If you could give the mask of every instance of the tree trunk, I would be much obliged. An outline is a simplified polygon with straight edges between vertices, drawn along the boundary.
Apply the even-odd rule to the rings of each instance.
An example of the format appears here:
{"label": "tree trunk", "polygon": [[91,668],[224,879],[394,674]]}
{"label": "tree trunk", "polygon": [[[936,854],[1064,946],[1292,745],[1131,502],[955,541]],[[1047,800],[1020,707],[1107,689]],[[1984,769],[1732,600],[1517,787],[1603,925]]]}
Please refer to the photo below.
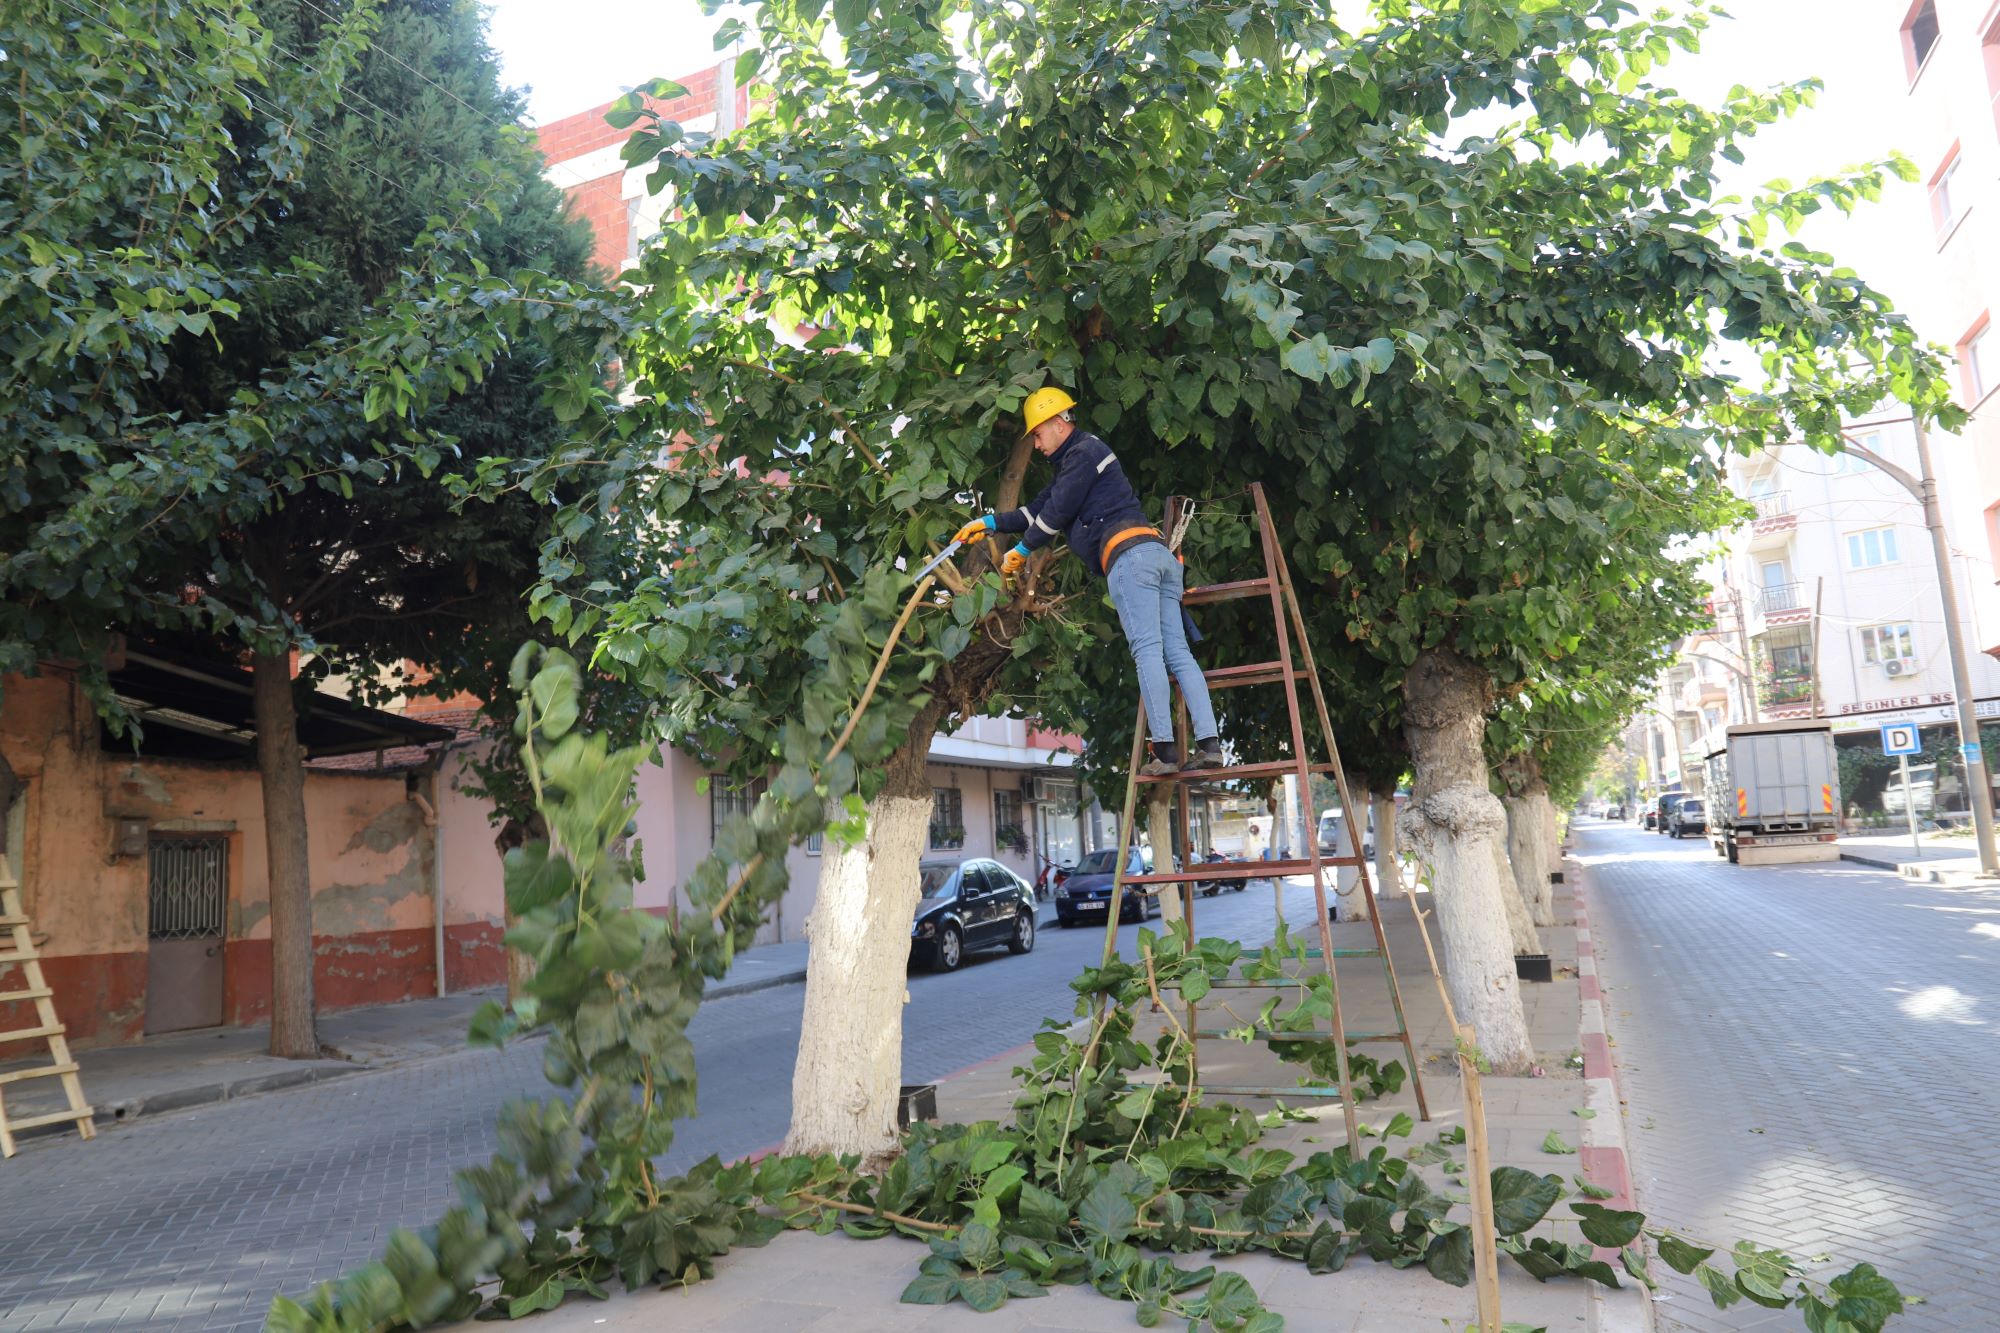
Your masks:
{"label": "tree trunk", "polygon": [[866,838],[862,843],[846,848],[829,839],[822,859],[816,901],[803,929],[811,943],[802,1026],[792,1090],[792,1120],[784,1146],[785,1153],[859,1155],[864,1172],[881,1170],[898,1153],[900,1143],[896,1120],[911,922],[921,895],[917,866],[926,843],[933,803],[926,770],[930,730],[928,710],[914,740],[890,758],[888,783],[868,805]]}
{"label": "tree trunk", "polygon": [[1386,795],[1376,794],[1372,799],[1375,829],[1374,858],[1374,870],[1378,894],[1395,895],[1401,892],[1402,884],[1397,842],[1396,819],[1397,814],[1393,792]]}
{"label": "tree trunk", "polygon": [[[1173,831],[1173,784],[1161,783],[1153,785],[1147,804],[1148,837],[1153,854],[1155,873],[1163,873],[1171,869],[1174,846]],[[1183,920],[1182,885],[1168,883],[1154,886],[1158,891],[1163,925],[1170,925]]]}
{"label": "tree trunk", "polygon": [[1546,857],[1547,846],[1540,817],[1529,798],[1521,796],[1502,797],[1507,819],[1507,852],[1518,894],[1535,926],[1553,925],[1553,910]]}
{"label": "tree trunk", "polygon": [[1539,808],[1549,850],[1549,867],[1553,870],[1560,869],[1562,864],[1564,835],[1562,819],[1544,785],[1539,793],[1531,793],[1529,800]]}
{"label": "tree trunk", "polygon": [[1493,844],[1496,874],[1501,890],[1501,899],[1506,912],[1513,951],[1516,955],[1537,954],[1543,951],[1535,926],[1525,900],[1517,888],[1518,874],[1507,850],[1497,838]]}
{"label": "tree trunk", "polygon": [[1437,919],[1449,958],[1447,985],[1459,1021],[1472,1025],[1477,1042],[1496,1073],[1514,1073],[1528,1066],[1533,1054],[1523,1015],[1501,882],[1495,872],[1495,843],[1506,823],[1499,801],[1490,793],[1482,749],[1485,713],[1492,694],[1490,674],[1447,649],[1421,652],[1404,679],[1405,731],[1414,771],[1413,796],[1399,822],[1399,832],[1431,867]]}
{"label": "tree trunk", "polygon": [[1554,925],[1553,894],[1550,879],[1549,845],[1552,828],[1545,811],[1552,814],[1552,807],[1537,758],[1529,752],[1504,759],[1496,768],[1507,795],[1503,798],[1508,819],[1507,848],[1518,890],[1536,926]]}
{"label": "tree trunk", "polygon": [[[548,836],[546,824],[539,811],[532,811],[525,822],[511,817],[505,820],[494,841],[503,858],[507,852],[535,840],[545,840]],[[536,965],[533,956],[511,947],[505,949],[506,957],[508,1002],[512,1004],[525,996],[527,983],[536,975]],[[518,920],[506,903],[504,892],[502,898],[503,930],[511,930]]]}
{"label": "tree trunk", "polygon": [[313,991],[314,955],[303,758],[297,735],[289,650],[254,655],[252,688],[257,752],[263,798],[270,910],[272,998],[270,1053],[281,1058],[318,1058]]}

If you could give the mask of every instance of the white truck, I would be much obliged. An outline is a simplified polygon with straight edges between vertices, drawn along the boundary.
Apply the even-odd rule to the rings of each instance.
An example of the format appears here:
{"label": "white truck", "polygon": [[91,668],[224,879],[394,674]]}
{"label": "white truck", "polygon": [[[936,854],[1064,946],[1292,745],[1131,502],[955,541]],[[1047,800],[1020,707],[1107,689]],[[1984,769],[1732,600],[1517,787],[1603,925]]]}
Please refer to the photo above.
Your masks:
{"label": "white truck", "polygon": [[1759,865],[1838,860],[1839,783],[1835,747],[1829,721],[1772,722],[1728,727],[1725,748],[1707,756],[1708,834],[1714,849],[1733,863]]}

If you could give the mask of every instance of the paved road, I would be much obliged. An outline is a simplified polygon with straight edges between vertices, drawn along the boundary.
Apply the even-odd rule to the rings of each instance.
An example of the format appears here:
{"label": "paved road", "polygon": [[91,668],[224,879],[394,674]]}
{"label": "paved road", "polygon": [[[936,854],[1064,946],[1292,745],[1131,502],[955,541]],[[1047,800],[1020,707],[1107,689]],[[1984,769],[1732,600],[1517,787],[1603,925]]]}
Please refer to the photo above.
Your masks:
{"label": "paved road", "polygon": [[[1639,1206],[1656,1219],[1711,1241],[1758,1240],[1803,1259],[1826,1253],[1840,1266],[1871,1261],[1909,1293],[1927,1297],[1890,1330],[2000,1330],[2000,1141],[1994,1133],[1993,1091],[2000,1086],[2000,889],[1949,889],[1843,863],[1757,868],[1725,865],[1701,841],[1674,841],[1624,825],[1585,823],[1577,845],[1594,878],[1591,910],[1609,1023],[1621,1074]],[[1663,1331],[1800,1327],[1797,1316],[1742,1304],[1720,1314],[1693,1283],[1669,1273],[1658,1322]]]}
{"label": "paved road", "polygon": [[[545,1093],[538,1042],[500,1052],[468,1051],[424,1063],[148,1120],[106,1131],[94,1142],[39,1140],[0,1167],[0,1333],[49,1327],[213,1330],[257,1327],[273,1293],[299,1292],[375,1256],[392,1228],[426,1224],[451,1203],[450,1173],[491,1155],[494,1112],[508,1098]],[[905,1078],[931,1081],[1028,1041],[1045,1016],[1069,1017],[1073,996],[1065,983],[1101,949],[1102,929],[1048,930],[1032,954],[978,953],[955,975],[913,975],[905,1029]],[[684,1125],[666,1165],[681,1170],[711,1153],[736,1157],[777,1143],[785,1131],[804,986],[795,984],[713,1002],[700,1010],[691,1030],[697,1048],[702,1114]],[[1272,902],[1262,887],[1201,903],[1197,918],[1202,934],[1268,939]],[[1310,890],[1287,890],[1287,913],[1294,924],[1311,921]],[[1137,927],[1120,931],[1128,953]]]}

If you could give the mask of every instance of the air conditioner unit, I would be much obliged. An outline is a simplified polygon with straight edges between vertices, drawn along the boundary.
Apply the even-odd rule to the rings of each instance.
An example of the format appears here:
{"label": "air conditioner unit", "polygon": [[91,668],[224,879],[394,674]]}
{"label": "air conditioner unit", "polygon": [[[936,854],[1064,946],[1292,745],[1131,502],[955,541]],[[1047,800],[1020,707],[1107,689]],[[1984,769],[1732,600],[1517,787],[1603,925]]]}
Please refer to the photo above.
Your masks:
{"label": "air conditioner unit", "polygon": [[1913,674],[1918,670],[1918,662],[1913,658],[1898,658],[1896,659],[1887,659],[1882,663],[1885,674],[1891,677]]}

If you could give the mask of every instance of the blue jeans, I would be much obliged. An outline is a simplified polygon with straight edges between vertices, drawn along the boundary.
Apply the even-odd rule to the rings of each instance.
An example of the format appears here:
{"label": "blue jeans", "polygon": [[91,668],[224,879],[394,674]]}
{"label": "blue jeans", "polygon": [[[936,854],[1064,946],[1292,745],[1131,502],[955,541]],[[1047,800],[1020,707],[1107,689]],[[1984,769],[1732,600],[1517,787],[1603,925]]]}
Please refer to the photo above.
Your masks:
{"label": "blue jeans", "polygon": [[1180,684],[1188,710],[1193,740],[1216,736],[1217,727],[1206,683],[1189,647],[1182,618],[1183,572],[1179,562],[1163,544],[1147,542],[1119,554],[1108,575],[1109,591],[1136,666],[1151,740],[1165,743],[1173,740],[1169,675]]}

